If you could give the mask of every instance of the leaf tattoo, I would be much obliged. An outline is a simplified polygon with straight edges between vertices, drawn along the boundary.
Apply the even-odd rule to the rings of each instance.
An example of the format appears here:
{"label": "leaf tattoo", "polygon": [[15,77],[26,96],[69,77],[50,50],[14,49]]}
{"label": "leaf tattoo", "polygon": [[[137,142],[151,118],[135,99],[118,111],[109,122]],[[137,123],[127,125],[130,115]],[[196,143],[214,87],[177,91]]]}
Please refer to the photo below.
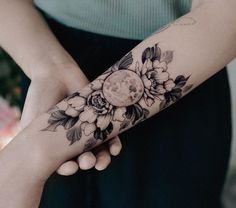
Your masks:
{"label": "leaf tattoo", "polygon": [[[71,145],[85,137],[86,141],[84,146],[84,150],[90,149],[95,146],[98,140],[105,141],[113,131],[114,127],[118,125],[120,132],[146,119],[150,115],[149,108],[156,103],[161,110],[167,107],[181,98],[185,92],[189,91],[194,86],[191,84],[186,85],[190,77],[182,75],[173,78],[168,71],[168,65],[173,61],[174,55],[174,51],[162,51],[158,44],[147,48],[142,52],[141,61],[134,62],[132,53],[130,52],[124,56],[121,60],[117,62],[99,77],[82,90],[71,95],[63,101],[67,108],[63,110],[58,106],[51,109],[48,112],[50,116],[48,120],[48,126],[42,131],[57,131],[58,126],[62,126],[66,131],[66,137]],[[132,67],[134,63],[134,69]]]}
{"label": "leaf tattoo", "polygon": [[74,127],[69,130],[66,135],[67,139],[71,142],[69,143],[72,144],[77,141],[79,141],[82,135],[82,131],[79,125],[78,127]]}
{"label": "leaf tattoo", "polygon": [[45,131],[47,130],[52,131],[56,131],[56,128],[61,125],[62,127],[63,125],[65,129],[69,129],[74,126],[76,122],[77,122],[79,118],[77,117],[72,117],[66,114],[65,111],[59,110],[56,111],[51,113],[51,115],[48,121],[49,125],[47,128],[43,129]]}

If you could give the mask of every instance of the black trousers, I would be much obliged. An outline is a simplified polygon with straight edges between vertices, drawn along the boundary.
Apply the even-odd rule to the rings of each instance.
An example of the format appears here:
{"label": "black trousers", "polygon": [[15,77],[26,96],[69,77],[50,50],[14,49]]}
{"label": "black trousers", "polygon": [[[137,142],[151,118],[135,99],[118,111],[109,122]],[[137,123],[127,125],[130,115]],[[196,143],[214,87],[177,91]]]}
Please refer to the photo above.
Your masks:
{"label": "black trousers", "polygon": [[[167,208],[219,208],[222,189],[224,182],[229,158],[231,135],[231,125],[230,98],[227,71],[223,69],[191,93],[172,106],[134,128],[120,135],[123,145],[123,149],[120,155],[112,160],[112,164],[105,171],[99,172],[95,170],[81,171],[70,177],[65,177],[54,174],[47,182],[41,202],[41,208]],[[139,41],[110,37],[78,30],[64,26],[47,17],[48,23],[63,46],[69,52],[82,68],[89,79],[93,80],[140,42]],[[29,81],[25,77],[24,79],[24,97]]]}

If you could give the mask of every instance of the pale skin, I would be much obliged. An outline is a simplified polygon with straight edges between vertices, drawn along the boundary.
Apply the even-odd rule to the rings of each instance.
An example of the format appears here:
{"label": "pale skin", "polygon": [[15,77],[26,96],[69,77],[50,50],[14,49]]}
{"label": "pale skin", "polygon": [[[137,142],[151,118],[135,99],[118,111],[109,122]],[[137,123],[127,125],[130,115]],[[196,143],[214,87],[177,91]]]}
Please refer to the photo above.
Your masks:
{"label": "pale skin", "polygon": [[[145,40],[125,56],[126,64],[123,59],[98,78],[72,96],[64,100],[48,113],[42,114],[20,133],[17,137],[0,155],[0,163],[4,171],[0,171],[0,186],[4,188],[0,189],[0,207],[37,207],[45,180],[64,162],[73,157],[82,153],[88,140],[94,139],[99,127],[99,136],[103,136],[100,131],[107,121],[100,122],[104,115],[111,117],[112,126],[105,126],[109,131],[107,139],[111,138],[123,131],[133,127],[136,123],[132,124],[133,119],[137,118],[137,114],[124,114],[133,101],[140,106],[135,112],[150,112],[145,116],[139,117],[141,120],[160,112],[162,100],[167,101],[167,97],[163,96],[162,91],[171,92],[179,86],[174,95],[182,89],[181,97],[216,73],[236,56],[235,36],[236,38],[235,12],[236,4],[234,0],[222,1],[218,0],[204,1],[184,17],[192,19],[195,23],[188,26],[184,24],[173,24],[162,32],[153,35]],[[123,99],[116,101],[110,98],[116,97],[107,87],[105,92],[103,87],[108,85],[107,78],[112,82],[112,76],[122,76],[117,74],[118,70],[129,73],[132,79],[128,79],[124,86],[122,81],[118,85],[135,92],[134,86],[138,89],[143,83],[143,92],[140,100],[135,100],[135,95],[127,101],[127,94],[121,95]],[[89,145],[90,148],[103,142],[98,138],[95,144]],[[122,117],[128,120],[129,125],[124,125]],[[83,137],[79,136],[78,128],[82,129]],[[119,92],[119,88],[114,87],[115,93]],[[173,57],[163,54],[171,54],[173,50]],[[130,84],[133,79],[136,84]],[[16,163],[16,158],[22,162]],[[110,103],[105,102],[110,99]],[[17,188],[13,185],[17,183]],[[93,130],[94,126],[98,129]],[[183,89],[188,86],[192,87]],[[82,102],[87,99],[86,103]]]}
{"label": "pale skin", "polygon": [[[83,88],[89,81],[80,68],[68,53],[64,49],[57,40],[45,22],[41,15],[34,7],[31,0],[9,0],[11,1],[0,0],[1,26],[0,45],[10,54],[31,80],[21,120],[21,127],[24,128],[34,119],[64,98],[79,89]],[[86,152],[78,157],[77,161],[68,161],[61,165],[57,172],[62,175],[69,175],[73,174],[79,169],[89,169],[94,167],[98,170],[102,170],[107,167],[111,160],[111,155],[118,155],[121,149],[121,142],[117,136],[109,142],[108,147],[103,145],[99,150]]]}

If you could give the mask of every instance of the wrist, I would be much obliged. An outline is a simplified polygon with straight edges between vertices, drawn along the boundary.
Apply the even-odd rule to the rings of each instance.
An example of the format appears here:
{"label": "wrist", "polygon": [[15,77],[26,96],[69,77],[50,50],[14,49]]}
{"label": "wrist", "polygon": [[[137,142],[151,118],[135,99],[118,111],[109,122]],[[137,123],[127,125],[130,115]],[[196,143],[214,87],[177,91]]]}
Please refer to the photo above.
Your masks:
{"label": "wrist", "polygon": [[34,181],[38,183],[44,183],[47,179],[56,169],[60,165],[56,163],[56,158],[48,158],[49,153],[46,153],[40,142],[38,138],[34,137],[26,131],[22,131],[0,154],[0,162],[3,166],[6,173],[16,172],[20,175],[23,175],[31,181]]}
{"label": "wrist", "polygon": [[62,63],[55,63],[52,61],[48,62],[43,62],[40,64],[39,64],[32,69],[30,73],[30,77],[29,77],[32,81],[37,80],[47,79],[49,78],[54,80],[57,79],[66,79],[75,74],[78,69],[79,68],[77,64],[71,61],[70,63],[69,61]]}
{"label": "wrist", "polygon": [[46,81],[55,84],[63,84],[64,89],[68,92],[72,92],[77,89],[73,89],[73,87],[78,89],[83,87],[87,85],[89,82],[87,78],[77,64],[72,60],[61,63],[57,63],[53,62],[47,63],[43,63],[33,70],[32,70],[30,78],[32,82],[44,82]]}

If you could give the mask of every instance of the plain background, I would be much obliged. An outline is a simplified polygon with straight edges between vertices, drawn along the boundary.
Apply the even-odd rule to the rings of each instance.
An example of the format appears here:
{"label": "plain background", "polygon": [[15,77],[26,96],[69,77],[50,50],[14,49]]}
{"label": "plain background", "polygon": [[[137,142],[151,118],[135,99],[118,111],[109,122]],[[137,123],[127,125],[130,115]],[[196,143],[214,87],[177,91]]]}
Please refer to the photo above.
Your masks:
{"label": "plain background", "polygon": [[233,126],[233,140],[232,151],[231,162],[231,166],[232,166],[236,167],[236,58],[234,61],[229,64],[228,69],[229,76],[231,89],[232,108],[232,112]]}
{"label": "plain background", "polygon": [[235,60],[231,62],[228,66],[228,70],[230,83],[231,91],[232,116],[233,126],[233,137],[231,154],[230,167],[228,172],[228,176],[227,181],[225,186],[224,201],[225,208],[235,208],[236,206],[236,58]]}

